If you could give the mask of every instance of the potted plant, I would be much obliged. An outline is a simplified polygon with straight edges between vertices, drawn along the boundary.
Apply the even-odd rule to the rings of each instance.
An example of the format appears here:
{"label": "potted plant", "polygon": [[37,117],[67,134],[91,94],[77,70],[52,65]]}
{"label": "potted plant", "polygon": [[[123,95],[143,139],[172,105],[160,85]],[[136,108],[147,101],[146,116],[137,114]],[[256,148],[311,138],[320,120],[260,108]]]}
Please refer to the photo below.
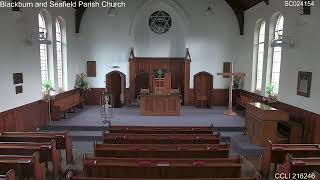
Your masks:
{"label": "potted plant", "polygon": [[276,90],[275,90],[276,88],[274,84],[272,83],[270,83],[266,85],[266,92],[268,95],[267,99],[268,103],[269,104],[277,101]]}
{"label": "potted plant", "polygon": [[47,80],[43,82],[42,87],[43,85],[44,95],[44,100],[48,101],[48,99],[49,101],[51,97],[50,94],[52,91],[55,91],[52,83],[50,80]]}
{"label": "potted plant", "polygon": [[76,77],[75,85],[74,88],[79,89],[80,89],[81,95],[83,95],[87,92],[90,91],[90,87],[89,82],[88,82],[85,74],[81,73],[82,74],[78,74]]}
{"label": "potted plant", "polygon": [[233,89],[240,89],[241,77],[242,76],[235,76],[233,79]]}
{"label": "potted plant", "polygon": [[42,85],[43,87],[44,92],[44,96],[43,98],[47,103],[48,101],[48,112],[49,112],[48,114],[49,122],[51,125],[51,102],[50,102],[52,98],[50,94],[51,94],[52,91],[55,91],[52,83],[50,80],[45,80],[47,81],[44,81]]}

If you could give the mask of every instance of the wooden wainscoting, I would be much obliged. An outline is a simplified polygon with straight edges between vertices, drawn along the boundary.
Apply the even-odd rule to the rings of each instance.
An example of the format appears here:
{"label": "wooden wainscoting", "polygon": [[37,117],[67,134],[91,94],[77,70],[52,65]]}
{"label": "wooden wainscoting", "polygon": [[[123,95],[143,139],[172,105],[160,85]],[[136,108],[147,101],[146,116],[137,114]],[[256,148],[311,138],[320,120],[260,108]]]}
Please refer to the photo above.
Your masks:
{"label": "wooden wainscoting", "polygon": [[212,94],[212,98],[211,103],[212,101],[211,105],[214,106],[226,106],[228,105],[229,95],[228,89],[213,89]]}
{"label": "wooden wainscoting", "polygon": [[[91,92],[90,90],[85,96],[85,104],[88,105],[100,105],[100,96],[105,90],[105,88],[91,88]],[[124,100],[125,106],[127,106],[131,104],[130,93],[129,88],[126,88],[124,94]]]}
{"label": "wooden wainscoting", "polygon": [[100,99],[101,95],[105,90],[105,88],[91,88],[91,90],[90,91],[86,93],[85,98],[85,104],[88,105],[100,105]]}
{"label": "wooden wainscoting", "polygon": [[0,113],[0,132],[5,131],[33,131],[42,126],[48,123],[48,103],[42,100],[40,100],[35,102],[18,107],[4,112]]}
{"label": "wooden wainscoting", "polygon": [[[270,105],[273,107],[284,111],[289,112],[289,119],[291,120],[302,124],[304,128],[303,139],[303,143],[320,143],[320,115],[291,105],[281,102],[277,102]],[[257,94],[242,90],[238,90],[234,92],[236,96],[241,94],[249,97],[253,97],[255,99],[262,101],[262,96],[261,96]]]}
{"label": "wooden wainscoting", "polygon": [[[212,90],[211,101],[211,106],[227,106],[228,102],[228,89],[214,89]],[[192,101],[184,105],[193,106],[194,104],[194,89],[190,89],[189,92],[189,99],[193,100]]]}

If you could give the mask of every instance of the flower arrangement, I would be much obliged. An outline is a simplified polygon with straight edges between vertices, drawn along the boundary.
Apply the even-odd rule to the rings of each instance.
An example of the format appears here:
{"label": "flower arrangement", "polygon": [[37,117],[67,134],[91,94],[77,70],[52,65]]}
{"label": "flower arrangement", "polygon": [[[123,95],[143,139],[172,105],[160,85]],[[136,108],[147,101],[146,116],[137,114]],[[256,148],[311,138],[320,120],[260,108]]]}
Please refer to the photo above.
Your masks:
{"label": "flower arrangement", "polygon": [[239,89],[240,87],[241,80],[241,76],[235,76],[233,80],[233,89]]}
{"label": "flower arrangement", "polygon": [[44,92],[44,100],[49,100],[50,98],[50,93],[53,91],[55,91],[52,83],[50,80],[45,80],[42,85]]}
{"label": "flower arrangement", "polygon": [[274,84],[270,83],[268,85],[267,83],[265,90],[268,95],[268,97],[265,97],[263,98],[265,102],[266,101],[269,105],[272,103],[278,102],[277,101],[276,90],[276,86]]}
{"label": "flower arrangement", "polygon": [[83,73],[79,74],[76,77],[75,85],[74,88],[76,88],[80,89],[82,93],[85,92],[91,91],[90,90],[90,85],[85,74]]}
{"label": "flower arrangement", "polygon": [[270,97],[274,97],[276,94],[276,89],[275,91],[276,88],[274,84],[272,83],[270,83],[266,85],[266,92],[269,96]]}

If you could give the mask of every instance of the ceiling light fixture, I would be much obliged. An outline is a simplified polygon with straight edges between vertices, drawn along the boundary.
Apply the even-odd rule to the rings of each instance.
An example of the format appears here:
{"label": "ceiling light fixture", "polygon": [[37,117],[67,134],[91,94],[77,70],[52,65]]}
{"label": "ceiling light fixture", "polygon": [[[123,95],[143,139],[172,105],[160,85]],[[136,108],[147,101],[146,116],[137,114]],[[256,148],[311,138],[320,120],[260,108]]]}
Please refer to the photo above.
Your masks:
{"label": "ceiling light fixture", "polygon": [[206,16],[210,16],[214,15],[214,12],[212,7],[211,6],[211,0],[208,0],[208,8],[206,9],[205,14]]}

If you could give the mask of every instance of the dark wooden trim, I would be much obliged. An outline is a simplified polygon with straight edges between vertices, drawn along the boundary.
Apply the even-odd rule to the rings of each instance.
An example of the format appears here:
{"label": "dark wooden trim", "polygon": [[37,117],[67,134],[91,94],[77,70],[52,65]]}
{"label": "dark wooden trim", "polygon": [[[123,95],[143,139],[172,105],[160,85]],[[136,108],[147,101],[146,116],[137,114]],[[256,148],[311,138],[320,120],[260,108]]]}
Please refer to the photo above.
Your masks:
{"label": "dark wooden trim", "polygon": [[[289,112],[289,119],[298,123],[302,124],[304,127],[303,138],[302,143],[320,143],[320,115],[300,108],[281,102],[277,102],[270,105],[273,107],[287,112]],[[262,102],[263,101],[262,99],[263,97],[257,94],[243,90],[235,90],[235,96],[243,95],[251,97],[258,100]]]}

